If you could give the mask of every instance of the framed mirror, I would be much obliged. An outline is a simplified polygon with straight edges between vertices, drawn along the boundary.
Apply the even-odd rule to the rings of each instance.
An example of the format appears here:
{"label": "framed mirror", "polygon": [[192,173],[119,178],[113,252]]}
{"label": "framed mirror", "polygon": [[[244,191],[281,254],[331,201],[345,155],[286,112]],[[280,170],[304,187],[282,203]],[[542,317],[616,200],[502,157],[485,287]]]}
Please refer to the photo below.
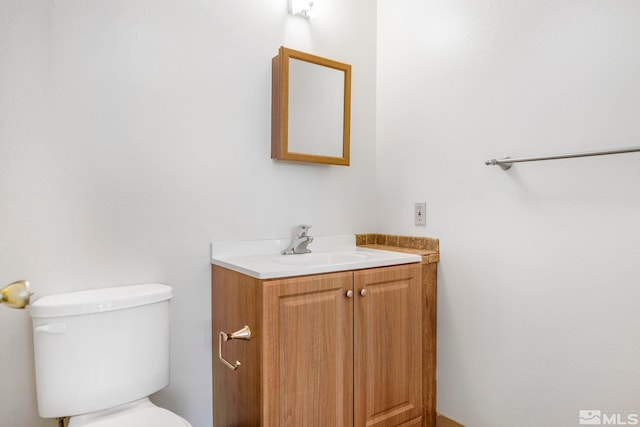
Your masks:
{"label": "framed mirror", "polygon": [[280,46],[279,53],[272,61],[272,159],[341,165],[348,166],[350,161],[350,114],[351,92],[351,65]]}

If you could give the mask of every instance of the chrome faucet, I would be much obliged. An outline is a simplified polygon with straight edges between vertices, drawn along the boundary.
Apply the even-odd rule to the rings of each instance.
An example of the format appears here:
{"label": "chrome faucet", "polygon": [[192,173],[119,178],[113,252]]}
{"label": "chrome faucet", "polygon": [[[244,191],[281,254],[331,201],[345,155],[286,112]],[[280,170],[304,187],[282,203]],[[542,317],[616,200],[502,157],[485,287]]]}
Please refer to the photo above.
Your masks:
{"label": "chrome faucet", "polygon": [[313,237],[308,235],[308,229],[312,226],[308,225],[298,225],[296,229],[296,234],[288,248],[282,251],[281,254],[283,255],[302,254],[312,252],[306,246],[313,241]]}

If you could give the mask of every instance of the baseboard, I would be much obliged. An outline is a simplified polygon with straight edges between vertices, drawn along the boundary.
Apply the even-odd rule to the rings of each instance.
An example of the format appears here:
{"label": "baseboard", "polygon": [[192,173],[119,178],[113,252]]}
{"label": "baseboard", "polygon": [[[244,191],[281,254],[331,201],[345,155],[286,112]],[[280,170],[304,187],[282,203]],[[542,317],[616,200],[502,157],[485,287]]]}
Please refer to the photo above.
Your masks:
{"label": "baseboard", "polygon": [[465,427],[464,425],[445,416],[439,413],[438,412],[436,419],[436,427]]}

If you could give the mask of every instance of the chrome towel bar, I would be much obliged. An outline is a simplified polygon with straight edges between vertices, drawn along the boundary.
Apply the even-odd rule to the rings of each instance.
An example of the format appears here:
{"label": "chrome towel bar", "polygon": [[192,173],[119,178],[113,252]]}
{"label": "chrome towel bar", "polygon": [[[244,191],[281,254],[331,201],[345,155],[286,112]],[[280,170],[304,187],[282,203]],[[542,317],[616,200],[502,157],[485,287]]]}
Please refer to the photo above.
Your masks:
{"label": "chrome towel bar", "polygon": [[537,161],[572,158],[618,154],[634,152],[640,152],[640,146],[632,147],[608,150],[594,151],[556,155],[535,157],[511,158],[507,156],[501,159],[493,159],[485,161],[485,165],[498,165],[504,170],[510,169],[513,163]]}

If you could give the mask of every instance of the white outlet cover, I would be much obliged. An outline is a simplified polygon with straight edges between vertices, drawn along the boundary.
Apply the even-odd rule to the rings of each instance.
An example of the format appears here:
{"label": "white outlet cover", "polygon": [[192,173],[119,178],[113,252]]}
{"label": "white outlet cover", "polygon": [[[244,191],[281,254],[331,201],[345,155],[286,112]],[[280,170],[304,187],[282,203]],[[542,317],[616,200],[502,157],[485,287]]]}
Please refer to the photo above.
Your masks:
{"label": "white outlet cover", "polygon": [[416,226],[426,226],[426,202],[417,202],[415,203],[414,214],[414,222]]}

